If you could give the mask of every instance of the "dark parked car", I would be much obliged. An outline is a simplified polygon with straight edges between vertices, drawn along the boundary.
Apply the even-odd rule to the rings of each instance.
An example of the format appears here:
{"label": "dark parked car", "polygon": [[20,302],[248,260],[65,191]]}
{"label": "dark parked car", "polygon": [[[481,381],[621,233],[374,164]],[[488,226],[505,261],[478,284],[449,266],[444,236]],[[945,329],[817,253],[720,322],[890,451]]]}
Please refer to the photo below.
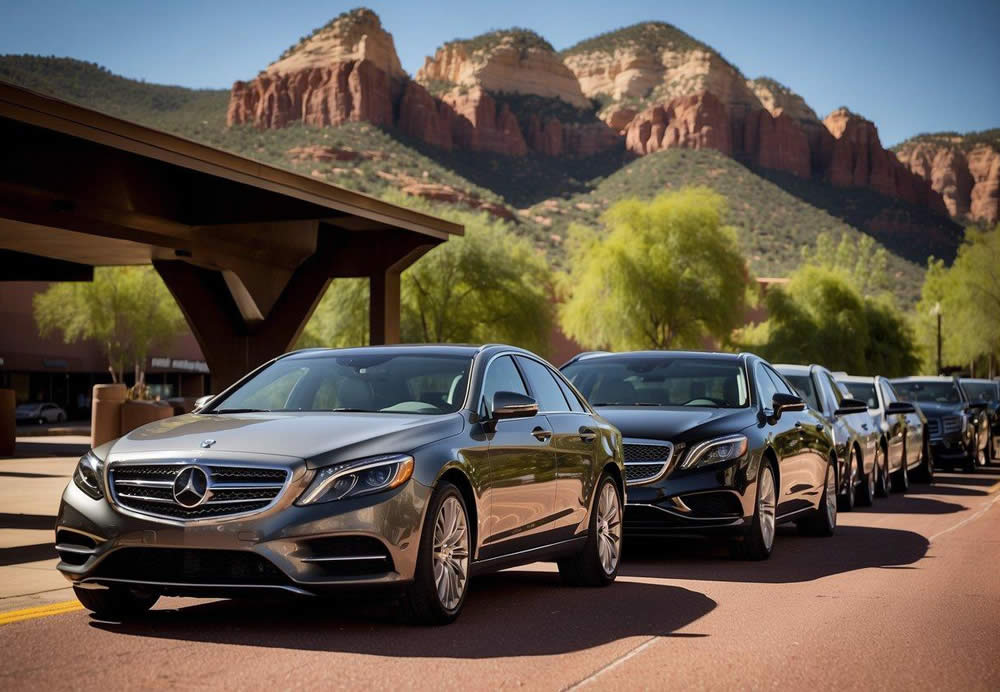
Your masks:
{"label": "dark parked car", "polygon": [[908,488],[911,478],[919,482],[931,482],[933,478],[933,468],[925,426],[926,419],[913,403],[902,401],[889,380],[884,377],[837,375],[838,382],[845,387],[853,398],[867,402],[870,413],[881,431],[883,443],[891,474],[885,477],[904,490]]}
{"label": "dark parked car", "polygon": [[849,398],[840,387],[829,370],[819,365],[776,365],[775,367],[795,388],[812,410],[830,426],[839,465],[838,478],[838,493],[841,509],[850,510],[857,504],[869,506],[873,503],[876,493],[887,494],[890,486],[885,463],[885,448],[881,445],[878,426],[869,413],[865,402]]}
{"label": "dark parked car", "polygon": [[626,534],[653,537],[690,533],[722,533],[734,539],[734,554],[750,559],[765,559],[771,554],[776,524],[795,520],[803,532],[830,536],[836,527],[837,466],[828,424],[806,408],[804,402],[767,362],[751,354],[675,352],[637,352],[620,354],[584,354],[566,364],[562,370],[602,415],[620,429],[625,439],[625,466],[629,491],[625,515]]}
{"label": "dark parked car", "polygon": [[196,412],[148,424],[83,456],[63,496],[56,527],[58,569],[72,581],[79,600],[92,611],[121,616],[146,610],[162,595],[216,596],[278,593],[313,594],[357,586],[396,587],[416,620],[429,623],[451,622],[463,607],[471,575],[537,560],[556,560],[565,582],[601,586],[616,578],[621,547],[624,474],[620,433],[596,414],[558,372],[529,352],[505,346],[483,346],[402,346],[296,352],[270,361]]}
{"label": "dark parked car", "polygon": [[940,376],[896,378],[890,380],[900,397],[905,400],[917,403],[927,419],[928,437],[932,456],[936,466],[960,466],[971,473],[976,468],[977,444],[974,416],[970,403],[955,378]]}
{"label": "dark parked car", "polygon": [[993,438],[1000,434],[1000,384],[994,380],[984,379],[962,378],[958,381],[963,391],[978,414],[976,428],[978,437],[977,442],[978,453],[977,458],[979,465],[983,466],[997,456]]}

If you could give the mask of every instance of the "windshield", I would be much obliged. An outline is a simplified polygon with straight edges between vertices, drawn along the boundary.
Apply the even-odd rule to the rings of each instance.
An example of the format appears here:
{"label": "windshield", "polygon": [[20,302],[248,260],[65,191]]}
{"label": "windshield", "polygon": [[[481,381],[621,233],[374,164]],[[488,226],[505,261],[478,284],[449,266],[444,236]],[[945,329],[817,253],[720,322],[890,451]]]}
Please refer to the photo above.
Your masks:
{"label": "windshield", "polygon": [[260,411],[341,411],[383,413],[442,414],[460,410],[465,398],[471,359],[465,356],[369,353],[287,358],[279,360],[259,373],[204,413]]}
{"label": "windshield", "polygon": [[961,386],[970,400],[973,402],[992,402],[998,400],[997,386],[995,383],[983,382],[962,382]]}
{"label": "windshield", "polygon": [[849,382],[841,382],[840,384],[846,387],[852,398],[865,402],[871,410],[879,407],[875,388],[873,383],[863,382]]}
{"label": "windshield", "polygon": [[736,361],[705,358],[675,358],[656,356],[652,357],[601,358],[574,362],[562,371],[594,406],[697,406],[727,408],[737,408],[748,406],[747,384],[742,364]]}
{"label": "windshield", "polygon": [[930,403],[936,403],[955,404],[960,403],[961,399],[957,388],[953,382],[927,381],[897,381],[892,384],[903,400]]}

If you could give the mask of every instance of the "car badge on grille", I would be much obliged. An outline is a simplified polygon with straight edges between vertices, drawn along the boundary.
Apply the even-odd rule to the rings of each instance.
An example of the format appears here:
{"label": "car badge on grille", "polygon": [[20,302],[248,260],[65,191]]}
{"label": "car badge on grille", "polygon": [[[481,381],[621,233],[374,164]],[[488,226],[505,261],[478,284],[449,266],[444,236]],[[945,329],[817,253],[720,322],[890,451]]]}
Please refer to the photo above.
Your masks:
{"label": "car badge on grille", "polygon": [[175,478],[173,485],[173,497],[176,503],[188,509],[194,508],[205,502],[211,494],[208,485],[208,473],[199,466],[187,466],[181,470]]}
{"label": "car badge on grille", "polygon": [[206,439],[202,441],[200,446],[203,448],[209,448],[215,444],[217,440],[211,439]]}

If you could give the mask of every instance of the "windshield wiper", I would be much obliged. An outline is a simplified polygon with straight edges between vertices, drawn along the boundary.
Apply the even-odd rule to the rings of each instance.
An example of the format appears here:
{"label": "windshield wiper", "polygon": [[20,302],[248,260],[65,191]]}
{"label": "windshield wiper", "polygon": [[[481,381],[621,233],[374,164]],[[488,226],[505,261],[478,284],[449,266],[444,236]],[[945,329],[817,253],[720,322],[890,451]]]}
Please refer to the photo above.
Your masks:
{"label": "windshield wiper", "polygon": [[240,413],[263,412],[270,412],[272,411],[267,409],[247,408],[224,408],[220,409],[215,409],[204,412],[211,414]]}

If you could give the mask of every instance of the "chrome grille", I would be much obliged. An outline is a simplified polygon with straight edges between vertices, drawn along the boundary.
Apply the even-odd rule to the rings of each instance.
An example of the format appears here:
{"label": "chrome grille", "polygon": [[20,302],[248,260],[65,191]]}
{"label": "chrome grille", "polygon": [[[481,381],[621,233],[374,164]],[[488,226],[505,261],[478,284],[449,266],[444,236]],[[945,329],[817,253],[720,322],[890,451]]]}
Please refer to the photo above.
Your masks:
{"label": "chrome grille", "polygon": [[941,424],[940,420],[935,418],[927,419],[926,425],[929,437],[939,437],[941,433]]}
{"label": "chrome grille", "polygon": [[[174,463],[113,463],[109,466],[108,478],[114,501],[123,508],[146,515],[175,520],[196,520],[228,517],[259,512],[269,507],[281,495],[290,474],[288,470],[223,464],[217,462],[199,463],[185,461]],[[174,495],[174,483],[181,471],[195,465],[206,473],[207,483],[204,501],[193,507],[187,507],[177,502]]]}
{"label": "chrome grille", "polygon": [[654,480],[662,476],[670,462],[673,454],[673,445],[668,442],[647,442],[626,440],[623,445],[624,452],[626,483],[630,485],[636,485]]}
{"label": "chrome grille", "polygon": [[962,427],[962,420],[961,416],[946,416],[941,419],[944,434],[959,432]]}

